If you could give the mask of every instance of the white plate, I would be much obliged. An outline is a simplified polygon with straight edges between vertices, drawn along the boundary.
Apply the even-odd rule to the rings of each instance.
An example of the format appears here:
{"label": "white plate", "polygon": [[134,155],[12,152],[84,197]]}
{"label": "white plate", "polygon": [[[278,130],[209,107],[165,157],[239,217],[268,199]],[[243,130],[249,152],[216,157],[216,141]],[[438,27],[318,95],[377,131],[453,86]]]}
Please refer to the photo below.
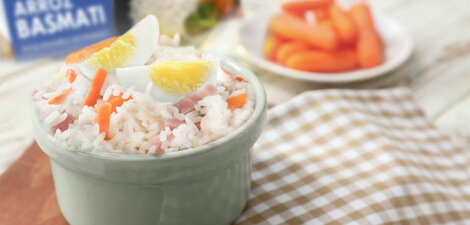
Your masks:
{"label": "white plate", "polygon": [[384,40],[385,44],[385,61],[379,66],[368,69],[358,69],[350,72],[334,73],[321,73],[307,72],[288,68],[272,62],[265,59],[263,55],[262,48],[267,30],[267,25],[272,13],[259,14],[253,17],[243,20],[240,25],[239,34],[239,42],[240,46],[237,49],[240,54],[245,57],[254,64],[271,72],[284,76],[307,81],[327,83],[344,83],[368,79],[382,75],[396,68],[405,62],[411,54],[413,46],[411,38],[405,31],[402,26],[395,21],[382,15],[374,11],[374,18],[378,32]]}

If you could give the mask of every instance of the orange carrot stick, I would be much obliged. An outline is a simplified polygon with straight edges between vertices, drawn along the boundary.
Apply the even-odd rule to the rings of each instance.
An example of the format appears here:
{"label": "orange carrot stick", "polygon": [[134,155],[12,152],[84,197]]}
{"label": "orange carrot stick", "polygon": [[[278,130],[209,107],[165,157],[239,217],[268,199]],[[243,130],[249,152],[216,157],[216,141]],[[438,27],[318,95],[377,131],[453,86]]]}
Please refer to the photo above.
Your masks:
{"label": "orange carrot stick", "polygon": [[76,72],[74,72],[76,71],[72,69],[68,69],[66,73],[66,77],[68,78],[69,83],[73,83],[75,80],[77,76]]}
{"label": "orange carrot stick", "polygon": [[72,90],[72,88],[67,88],[69,89],[64,90],[62,93],[57,96],[53,98],[48,101],[48,104],[56,105],[57,104],[61,104]]}
{"label": "orange carrot stick", "polygon": [[101,89],[103,85],[107,75],[107,71],[101,68],[100,67],[96,72],[94,77],[91,82],[90,87],[84,100],[82,107],[85,106],[94,106],[96,103],[99,97]]}
{"label": "orange carrot stick", "polygon": [[279,47],[276,55],[276,59],[279,63],[284,64],[285,64],[289,56],[296,52],[300,51],[304,51],[309,49],[309,47],[305,44],[301,42],[295,41],[290,41],[292,42],[287,42],[283,44]]}
{"label": "orange carrot stick", "polygon": [[346,49],[344,50],[339,50],[335,52],[331,52],[323,51],[313,50],[298,52],[290,56],[287,61],[287,66],[291,68],[301,70],[313,72],[322,72],[326,73],[341,72],[351,70],[357,68],[357,61],[355,52],[352,50]]}
{"label": "orange carrot stick", "polygon": [[227,99],[226,101],[228,104],[228,109],[232,110],[232,111],[238,108],[242,108],[245,104],[247,100],[247,95],[244,93],[242,93]]}
{"label": "orange carrot stick", "polygon": [[99,133],[103,133],[103,131],[106,135],[105,139],[109,139],[108,134],[110,122],[110,118],[112,111],[112,107],[111,103],[105,101],[99,102],[101,103],[96,104],[95,108],[96,112],[95,123],[99,125]]}
{"label": "orange carrot stick", "polygon": [[336,4],[331,4],[329,11],[330,17],[338,34],[338,36],[341,42],[347,45],[354,43],[357,37],[357,29],[355,24],[353,20],[349,14],[342,9]]}
{"label": "orange carrot stick", "polygon": [[297,12],[299,11],[303,11],[320,8],[325,7],[326,7],[330,4],[333,3],[333,0],[296,0],[294,1],[288,1],[282,4],[282,8],[287,11],[293,11]]}
{"label": "orange carrot stick", "polygon": [[304,21],[292,15],[285,13],[280,13],[282,14],[277,14],[272,17],[269,24],[269,28],[273,31],[286,38],[299,41],[304,42],[314,47],[317,47],[322,49],[331,50],[335,49],[338,45],[338,39],[334,31],[331,27],[322,24],[314,25],[309,25]]}
{"label": "orange carrot stick", "polygon": [[350,14],[358,28],[362,30],[374,29],[374,24],[372,16],[370,9],[366,3],[362,2],[358,2],[358,3],[353,4],[350,9]]}
{"label": "orange carrot stick", "polygon": [[263,48],[263,52],[265,57],[269,60],[273,61],[275,58],[276,51],[279,46],[282,42],[282,41],[279,36],[272,33],[268,33]]}
{"label": "orange carrot stick", "polygon": [[112,107],[112,112],[116,112],[116,108],[122,106],[123,103],[133,98],[131,97],[133,96],[129,96],[129,98],[125,99],[122,98],[122,94],[123,96],[122,92],[120,95],[116,96],[111,96],[105,101],[110,103]]}
{"label": "orange carrot stick", "polygon": [[119,37],[112,37],[84,48],[71,53],[70,54],[66,56],[65,63],[68,64],[76,64],[89,57],[94,53],[106,47],[108,47]]}
{"label": "orange carrot stick", "polygon": [[359,39],[356,47],[357,49],[357,55],[358,61],[360,66],[364,68],[371,68],[381,64],[383,60],[383,46],[382,41],[378,34],[372,30],[365,30],[361,31]]}

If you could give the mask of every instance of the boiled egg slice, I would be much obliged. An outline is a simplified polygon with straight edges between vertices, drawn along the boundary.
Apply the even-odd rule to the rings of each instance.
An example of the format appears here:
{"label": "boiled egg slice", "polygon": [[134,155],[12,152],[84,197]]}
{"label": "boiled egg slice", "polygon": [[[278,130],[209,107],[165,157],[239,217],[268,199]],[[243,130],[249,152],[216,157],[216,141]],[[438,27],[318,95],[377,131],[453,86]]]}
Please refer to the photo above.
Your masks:
{"label": "boiled egg slice", "polygon": [[144,65],[149,59],[157,46],[157,42],[159,34],[159,26],[156,17],[152,15],[148,15],[131,28],[131,29],[117,39],[108,47],[106,47],[94,53],[88,58],[79,63],[78,67],[83,74],[90,79],[92,79],[97,69],[102,68],[110,73],[114,73],[117,68]]}
{"label": "boiled egg slice", "polygon": [[161,102],[169,102],[176,103],[188,94],[201,87],[206,83],[210,83],[215,85],[217,78],[217,62],[210,60],[193,60],[185,61],[163,60],[158,60],[156,63],[148,66],[143,66],[123,68],[116,68],[116,74],[118,79],[124,88],[134,87],[136,91],[145,92],[149,84],[151,87],[150,96],[155,100]]}

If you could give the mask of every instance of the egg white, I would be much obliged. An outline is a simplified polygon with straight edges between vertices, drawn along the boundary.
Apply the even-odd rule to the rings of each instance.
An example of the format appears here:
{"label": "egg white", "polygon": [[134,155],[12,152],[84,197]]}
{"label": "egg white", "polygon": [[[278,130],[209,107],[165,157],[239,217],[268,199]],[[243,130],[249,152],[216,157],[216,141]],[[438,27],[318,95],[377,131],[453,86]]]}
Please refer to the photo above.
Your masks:
{"label": "egg white", "polygon": [[[124,88],[128,88],[134,86],[135,90],[141,92],[145,92],[148,85],[151,83],[152,87],[149,95],[155,100],[161,102],[170,102],[175,103],[181,100],[185,96],[191,92],[186,93],[178,95],[171,94],[164,91],[154,84],[152,80],[150,75],[152,71],[150,66],[135,66],[137,67],[117,68],[116,71],[116,75],[119,81]],[[217,76],[219,68],[219,60],[211,60],[211,67],[207,78],[204,84],[210,83],[215,85],[217,81]]]}
{"label": "egg white", "polygon": [[[152,55],[157,46],[158,39],[159,33],[159,25],[157,20],[154,15],[148,15],[132,27],[128,32],[132,34],[135,39],[135,50],[134,54],[129,61],[125,63],[123,67],[140,66],[145,64],[149,59]],[[89,79],[92,79],[94,76],[97,68],[91,68],[85,60],[77,65],[78,67],[83,74]],[[112,71],[111,74],[115,74]]]}

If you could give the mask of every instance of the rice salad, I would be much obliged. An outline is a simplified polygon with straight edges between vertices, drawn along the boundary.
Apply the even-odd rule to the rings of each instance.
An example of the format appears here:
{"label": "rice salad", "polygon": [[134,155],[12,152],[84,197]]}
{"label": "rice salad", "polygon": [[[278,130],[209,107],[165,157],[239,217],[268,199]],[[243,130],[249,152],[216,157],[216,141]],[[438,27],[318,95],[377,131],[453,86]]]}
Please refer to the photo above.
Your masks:
{"label": "rice salad", "polygon": [[[134,154],[158,154],[183,150],[200,146],[225,136],[244,123],[252,114],[254,107],[254,94],[246,80],[235,76],[221,66],[218,58],[191,47],[176,47],[178,40],[158,35],[158,24],[155,18],[150,16],[145,18],[125,34],[112,40],[107,40],[70,54],[66,59],[66,63],[57,74],[34,91],[33,98],[38,117],[44,129],[66,149],[74,151],[118,152]],[[143,23],[146,27],[144,34],[140,34],[138,29]],[[148,32],[148,28],[156,24],[157,32]],[[141,35],[156,35],[156,38],[141,37]],[[152,22],[145,25],[145,20]]]}

